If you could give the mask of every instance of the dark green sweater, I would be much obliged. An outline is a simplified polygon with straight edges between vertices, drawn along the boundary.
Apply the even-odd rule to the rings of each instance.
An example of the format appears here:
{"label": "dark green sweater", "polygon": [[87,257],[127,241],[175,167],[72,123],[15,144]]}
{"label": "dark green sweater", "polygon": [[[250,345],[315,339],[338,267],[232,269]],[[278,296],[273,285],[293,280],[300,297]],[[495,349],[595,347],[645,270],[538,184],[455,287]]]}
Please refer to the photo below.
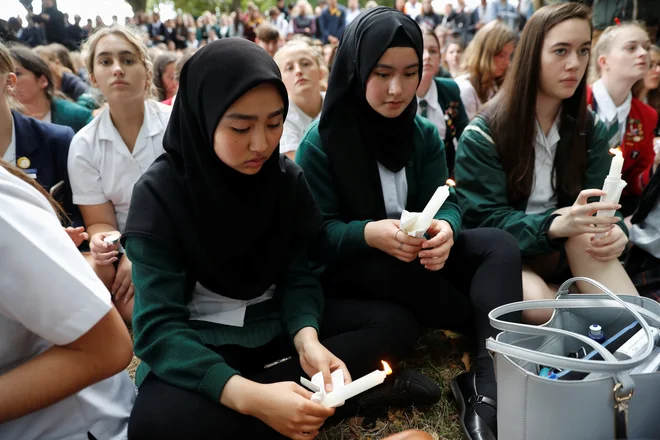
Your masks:
{"label": "dark green sweater", "polygon": [[[456,172],[458,199],[464,213],[463,221],[466,228],[493,227],[502,229],[513,235],[518,242],[523,256],[529,256],[552,253],[563,249],[562,240],[550,240],[547,233],[553,212],[562,206],[553,207],[540,214],[526,214],[527,202],[515,207],[509,204],[506,191],[507,179],[488,126],[481,117],[477,117],[468,126],[461,137],[457,151]],[[584,189],[601,189],[609,170],[612,156],[608,153],[609,147],[604,124],[597,119],[588,149],[588,165],[584,178]],[[627,235],[626,225],[621,221],[619,225]]]}
{"label": "dark green sweater", "polygon": [[76,132],[77,132],[89,123],[93,118],[92,111],[76,103],[59,98],[55,98],[51,106],[51,119],[52,123],[71,127]]}
{"label": "dark green sweater", "polygon": [[250,348],[264,345],[285,331],[292,337],[303,327],[314,327],[318,332],[323,306],[323,295],[319,282],[308,268],[306,251],[296,255],[287,272],[278,283],[274,298],[247,308],[243,327],[236,327],[189,319],[190,314],[187,305],[190,301],[195,280],[188,279],[184,269],[184,264],[173,249],[155,240],[138,236],[129,236],[126,240],[126,252],[133,265],[132,271],[135,294],[133,321],[136,354],[142,361],[136,375],[136,384],[140,384],[149,371],[153,371],[160,379],[177,387],[202,394],[218,404],[224,385],[233,375],[241,373],[225,363],[224,359],[205,345],[218,346],[233,344]]}
{"label": "dark green sweater", "polygon": [[[340,219],[345,218],[341,210],[342,203],[333,189],[335,177],[318,131],[318,120],[310,126],[297,151],[296,160],[303,170],[312,192],[319,206],[324,219],[325,233],[322,258],[325,265],[371,249],[367,244],[364,235],[364,229],[367,222],[382,220],[378,219],[357,220],[346,222]],[[413,155],[406,168],[408,194],[405,209],[412,212],[421,212],[424,208],[438,187],[444,185],[448,177],[444,145],[440,138],[434,124],[418,115],[415,120],[414,147]],[[436,219],[447,221],[453,229],[455,238],[461,227],[461,211],[457,204],[456,195],[452,187],[449,197],[435,216]]]}

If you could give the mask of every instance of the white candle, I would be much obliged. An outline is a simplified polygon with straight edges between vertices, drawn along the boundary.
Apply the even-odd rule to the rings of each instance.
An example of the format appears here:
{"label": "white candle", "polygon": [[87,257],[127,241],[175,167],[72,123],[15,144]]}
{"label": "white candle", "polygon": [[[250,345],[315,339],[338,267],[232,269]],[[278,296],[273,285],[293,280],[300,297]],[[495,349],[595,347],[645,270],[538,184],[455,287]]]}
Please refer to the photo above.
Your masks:
{"label": "white candle", "polygon": [[438,187],[434,194],[418,217],[414,225],[413,230],[425,230],[430,227],[433,219],[449,195],[449,188],[446,184],[445,186]]}
{"label": "white candle", "polygon": [[[623,190],[627,184],[621,177],[624,160],[622,154],[621,150],[617,148],[618,149],[610,149],[610,153],[614,155],[612,159],[610,170],[608,175],[606,178],[602,189],[606,194],[600,198],[600,202],[615,203],[619,203],[620,197]],[[596,215],[598,217],[614,217],[617,211],[611,210],[607,210],[605,211],[599,210]],[[596,238],[603,238],[607,233],[600,233],[595,235]]]}
{"label": "white candle", "polygon": [[113,245],[118,243],[121,237],[120,235],[112,235],[104,238],[103,240],[106,244]]}
{"label": "white candle", "polygon": [[383,383],[385,379],[392,371],[387,363],[382,361],[385,369],[384,371],[378,370],[372,372],[340,388],[337,388],[330,393],[326,394],[321,404],[324,406],[333,408],[342,405],[345,401],[374,387]]}
{"label": "white candle", "polygon": [[618,149],[611,149],[610,152],[615,155],[613,156],[609,173],[609,176],[621,176],[622,172],[622,168],[624,163],[624,158],[623,158],[621,150],[617,148]]}

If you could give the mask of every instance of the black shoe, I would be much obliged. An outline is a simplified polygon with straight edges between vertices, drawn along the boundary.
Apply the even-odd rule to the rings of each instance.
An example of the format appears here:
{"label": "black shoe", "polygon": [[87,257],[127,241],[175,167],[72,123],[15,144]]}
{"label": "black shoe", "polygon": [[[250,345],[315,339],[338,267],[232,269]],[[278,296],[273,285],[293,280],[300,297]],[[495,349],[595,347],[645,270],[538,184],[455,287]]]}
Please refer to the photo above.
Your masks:
{"label": "black shoe", "polygon": [[[468,372],[460,375],[451,381],[451,389],[461,411],[461,425],[464,433],[469,440],[497,440],[497,421],[496,416],[497,404],[495,400],[485,396],[478,395],[476,389],[475,372]],[[487,405],[492,408],[493,416],[490,420],[486,420],[479,415],[476,410],[479,405]]]}
{"label": "black shoe", "polygon": [[419,372],[412,370],[405,370],[395,377],[386,379],[385,383],[370,390],[364,393],[358,397],[358,404],[361,414],[377,415],[375,414],[384,410],[385,414],[390,407],[397,408],[405,408],[413,406],[418,407],[428,407],[436,403],[440,398],[442,394],[442,390],[437,383]]}

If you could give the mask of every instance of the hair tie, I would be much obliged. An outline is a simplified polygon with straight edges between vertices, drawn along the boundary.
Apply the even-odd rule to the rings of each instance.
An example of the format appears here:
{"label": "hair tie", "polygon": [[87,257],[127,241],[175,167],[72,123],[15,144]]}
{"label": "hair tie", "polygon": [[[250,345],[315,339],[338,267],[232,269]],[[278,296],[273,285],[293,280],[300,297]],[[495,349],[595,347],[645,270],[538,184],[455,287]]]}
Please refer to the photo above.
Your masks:
{"label": "hair tie", "polygon": [[614,20],[614,21],[616,25],[616,26],[620,26],[621,24],[621,22],[619,18],[615,17]]}

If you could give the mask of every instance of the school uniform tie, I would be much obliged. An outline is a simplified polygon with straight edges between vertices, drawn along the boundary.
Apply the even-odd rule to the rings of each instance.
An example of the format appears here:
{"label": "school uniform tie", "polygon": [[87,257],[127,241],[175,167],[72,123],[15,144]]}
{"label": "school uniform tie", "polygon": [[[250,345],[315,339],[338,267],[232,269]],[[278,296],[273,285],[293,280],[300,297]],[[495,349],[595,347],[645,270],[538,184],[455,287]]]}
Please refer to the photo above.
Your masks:
{"label": "school uniform tie", "polygon": [[608,134],[607,132],[608,141],[610,148],[616,148],[620,146],[621,142],[621,137],[619,124],[617,119],[613,120],[608,127]]}
{"label": "school uniform tie", "polygon": [[419,101],[419,106],[421,110],[421,116],[426,118],[427,116],[428,103],[427,101],[422,99],[422,100]]}

